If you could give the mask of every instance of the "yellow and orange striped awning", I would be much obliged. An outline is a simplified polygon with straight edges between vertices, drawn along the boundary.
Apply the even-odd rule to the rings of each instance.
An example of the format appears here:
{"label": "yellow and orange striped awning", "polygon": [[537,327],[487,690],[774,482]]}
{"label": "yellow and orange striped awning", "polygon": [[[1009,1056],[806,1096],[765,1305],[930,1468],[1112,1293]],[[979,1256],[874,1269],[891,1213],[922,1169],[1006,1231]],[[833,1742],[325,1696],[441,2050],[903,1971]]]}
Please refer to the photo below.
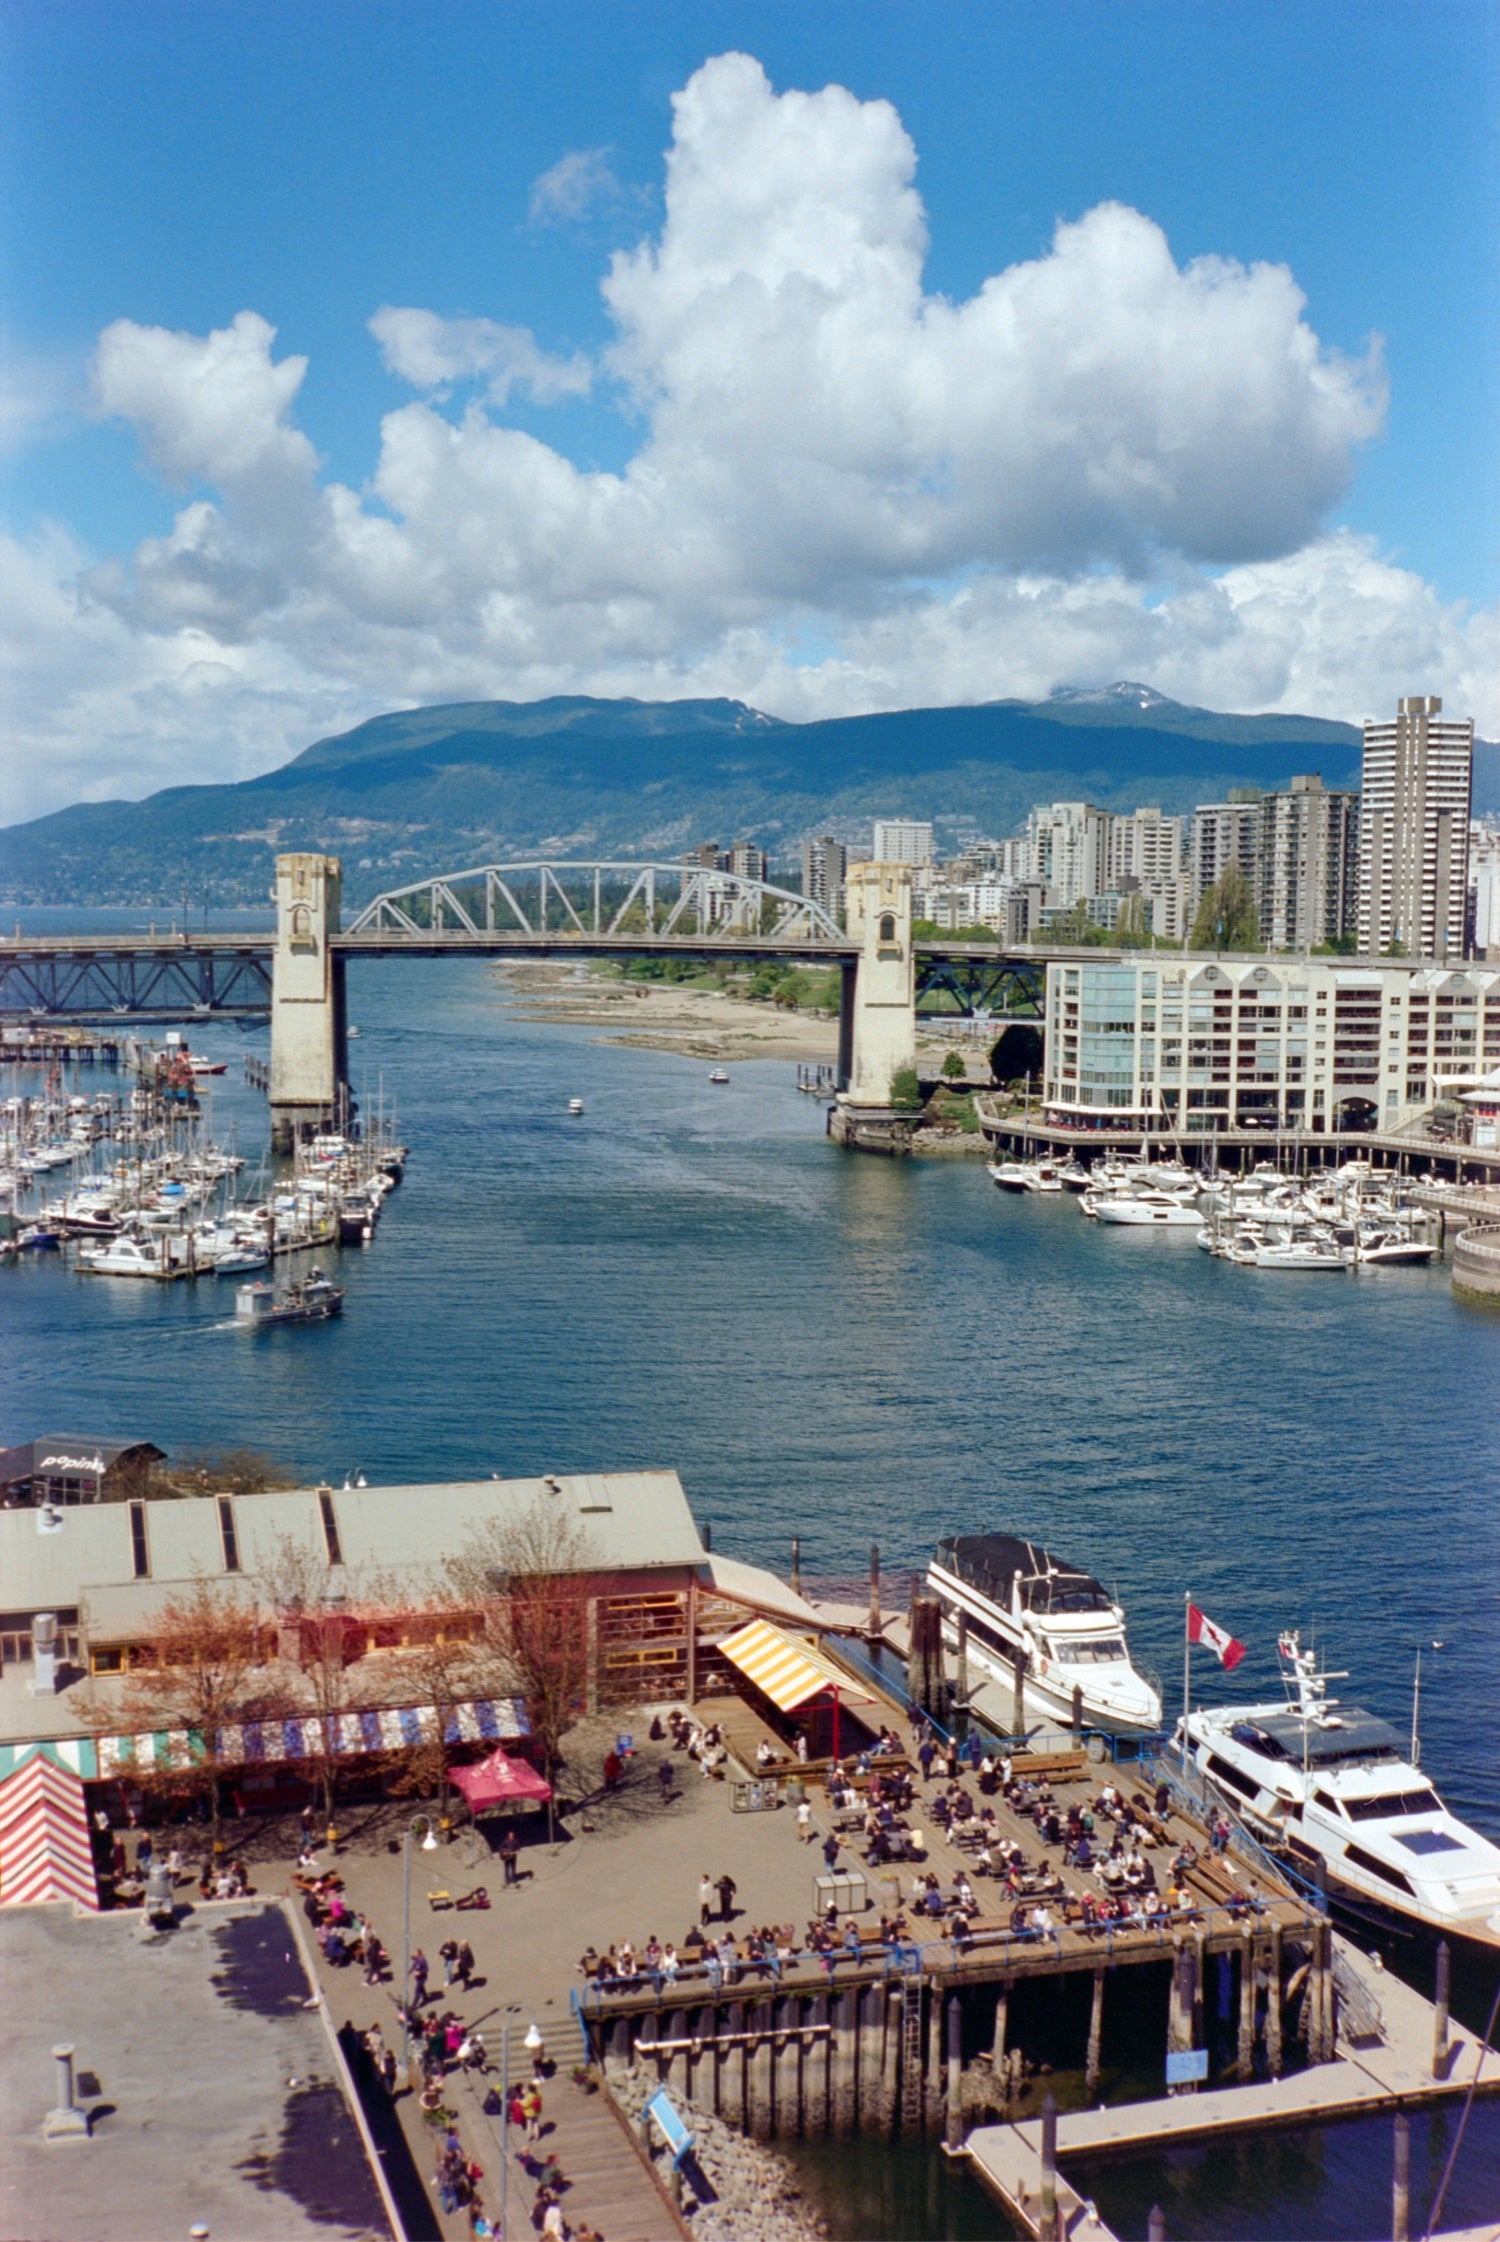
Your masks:
{"label": "yellow and orange striped awning", "polygon": [[844,1704],[874,1704],[880,1700],[831,1661],[818,1647],[803,1639],[789,1636],[765,1621],[755,1620],[719,1643],[718,1648],[785,1713],[793,1712],[820,1694],[836,1691]]}

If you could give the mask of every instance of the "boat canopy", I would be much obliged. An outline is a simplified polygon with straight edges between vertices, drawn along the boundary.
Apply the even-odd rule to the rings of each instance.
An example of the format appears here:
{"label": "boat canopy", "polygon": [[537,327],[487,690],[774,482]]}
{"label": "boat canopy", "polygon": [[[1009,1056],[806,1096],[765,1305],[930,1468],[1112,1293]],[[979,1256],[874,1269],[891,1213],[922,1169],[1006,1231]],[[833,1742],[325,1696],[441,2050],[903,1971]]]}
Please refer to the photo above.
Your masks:
{"label": "boat canopy", "polygon": [[1020,1575],[1022,1604],[1028,1610],[1049,1616],[1113,1611],[1113,1599],[1097,1580],[1028,1540],[1001,1534],[948,1537],[938,1543],[936,1563],[1004,1608],[1011,1607],[1013,1581]]}
{"label": "boat canopy", "polygon": [[1325,1723],[1305,1722],[1296,1710],[1260,1712],[1235,1723],[1230,1732],[1235,1739],[1268,1758],[1302,1764],[1304,1757],[1309,1765],[1327,1767],[1360,1761],[1401,1759],[1405,1748],[1402,1737],[1388,1723],[1358,1708],[1341,1709],[1338,1715]]}

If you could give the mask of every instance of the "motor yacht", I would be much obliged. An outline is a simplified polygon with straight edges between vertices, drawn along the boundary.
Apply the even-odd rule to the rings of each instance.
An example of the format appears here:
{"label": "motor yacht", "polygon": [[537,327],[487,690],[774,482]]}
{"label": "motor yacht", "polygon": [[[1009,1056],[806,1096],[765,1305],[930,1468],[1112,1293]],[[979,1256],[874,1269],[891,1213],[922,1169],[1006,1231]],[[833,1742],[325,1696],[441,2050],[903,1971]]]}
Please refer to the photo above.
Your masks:
{"label": "motor yacht", "polygon": [[1107,1225],[1185,1227],[1197,1230],[1203,1218],[1193,1201],[1179,1192],[1156,1188],[1143,1189],[1100,1196],[1093,1211],[1100,1222]]}
{"label": "motor yacht", "polygon": [[1359,1917],[1410,1929],[1413,1925],[1500,1951],[1500,1848],[1456,1818],[1419,1767],[1415,1728],[1409,1748],[1394,1728],[1360,1708],[1343,1708],[1327,1694],[1329,1682],[1347,1677],[1319,1669],[1315,1653],[1293,1631],[1279,1640],[1285,1701],[1191,1710],[1186,1719],[1186,1749],[1193,1764],[1252,1830]]}
{"label": "motor yacht", "polygon": [[1314,1237],[1274,1236],[1254,1246],[1249,1264],[1259,1269],[1312,1272],[1343,1272],[1348,1268],[1343,1252],[1333,1240]]}
{"label": "motor yacht", "polygon": [[1065,1728],[1073,1724],[1076,1692],[1084,1725],[1111,1734],[1151,1734],[1162,1725],[1160,1690],[1134,1667],[1127,1648],[1124,1611],[1097,1580],[1025,1538],[989,1533],[943,1538],[930,1565],[926,1582],[942,1606],[944,1642],[956,1652],[958,1613],[967,1615],[967,1658],[982,1687],[970,1694],[982,1716],[1006,1733],[1013,1723],[1016,1659],[1024,1660],[1023,1707],[1028,1720]]}
{"label": "motor yacht", "polygon": [[1026,1192],[1060,1193],[1064,1187],[1061,1169],[1056,1162],[1044,1161],[1010,1161],[988,1164],[988,1172],[998,1187]]}

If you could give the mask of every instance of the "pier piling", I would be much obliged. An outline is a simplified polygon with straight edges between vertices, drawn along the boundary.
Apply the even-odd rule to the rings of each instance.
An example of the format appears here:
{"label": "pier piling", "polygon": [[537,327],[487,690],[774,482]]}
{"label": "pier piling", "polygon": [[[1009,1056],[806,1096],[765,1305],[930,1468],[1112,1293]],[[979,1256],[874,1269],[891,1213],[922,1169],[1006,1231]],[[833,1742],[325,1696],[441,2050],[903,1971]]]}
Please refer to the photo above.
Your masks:
{"label": "pier piling", "polygon": [[1097,2094],[1100,2075],[1100,2059],[1105,1978],[1105,1969],[1101,1966],[1093,1972],[1092,1998],[1085,2071],[1085,2090],[1091,2099]]}
{"label": "pier piling", "polygon": [[1148,2215],[1148,2242],[1166,2242],[1166,2225],[1164,2212],[1159,2204],[1153,2204]]}
{"label": "pier piling", "polygon": [[1433,2076],[1440,2079],[1446,2077],[1449,2049],[1449,2019],[1451,1980],[1451,1956],[1447,1940],[1440,1940],[1437,1947],[1434,2028]]}
{"label": "pier piling", "polygon": [[999,1986],[993,2033],[991,2056],[991,2071],[1000,2088],[1004,2101],[1009,2099],[1005,2095],[1006,2073],[1006,2045],[1010,1982],[1004,1979]]}
{"label": "pier piling", "polygon": [[878,1642],[882,1636],[880,1581],[880,1552],[878,1544],[872,1544],[870,1550],[870,1587],[868,1625],[867,1632],[871,1642]]}
{"label": "pier piling", "polygon": [[1058,2105],[1049,2091],[1043,2102],[1041,2123],[1039,2212],[1037,2229],[1039,2242],[1060,2242],[1057,2193],[1057,2129]]}
{"label": "pier piling", "polygon": [[1394,2121],[1394,2148],[1392,2202],[1392,2242],[1410,2242],[1410,2119],[1404,2112],[1398,2112]]}
{"label": "pier piling", "polygon": [[963,2138],[962,2071],[962,2008],[958,1997],[952,1996],[947,2003],[947,2094],[945,2144],[950,2153],[961,2149]]}
{"label": "pier piling", "polygon": [[1267,2066],[1271,2078],[1280,2079],[1283,2068],[1282,2011],[1283,1991],[1282,1931],[1279,1923],[1272,1923],[1265,2033]]}
{"label": "pier piling", "polygon": [[1247,1925],[1242,1934],[1240,1965],[1240,2011],[1237,2056],[1238,2075],[1243,2081],[1253,2077],[1256,2028],[1257,1989],[1257,1969],[1253,1931]]}

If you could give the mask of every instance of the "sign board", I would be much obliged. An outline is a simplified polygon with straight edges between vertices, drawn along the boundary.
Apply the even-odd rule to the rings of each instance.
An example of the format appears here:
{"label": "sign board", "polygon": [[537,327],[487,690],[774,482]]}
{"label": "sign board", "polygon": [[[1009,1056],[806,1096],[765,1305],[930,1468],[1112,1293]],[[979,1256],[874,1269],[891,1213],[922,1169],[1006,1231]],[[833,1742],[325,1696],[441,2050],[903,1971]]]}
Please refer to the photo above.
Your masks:
{"label": "sign board", "polygon": [[1166,2058],[1166,2082],[1169,2087],[1204,2082],[1208,2075],[1208,2050],[1169,2051]]}

